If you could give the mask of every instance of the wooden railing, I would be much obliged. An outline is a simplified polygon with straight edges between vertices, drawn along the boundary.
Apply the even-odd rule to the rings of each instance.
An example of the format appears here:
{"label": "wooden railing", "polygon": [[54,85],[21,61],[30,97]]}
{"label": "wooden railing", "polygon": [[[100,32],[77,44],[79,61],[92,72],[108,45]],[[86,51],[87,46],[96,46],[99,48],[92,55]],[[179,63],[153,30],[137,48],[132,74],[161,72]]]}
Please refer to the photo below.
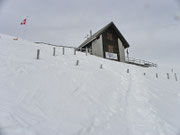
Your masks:
{"label": "wooden railing", "polygon": [[147,67],[157,67],[158,65],[154,63],[144,60],[137,59],[130,57],[128,58],[127,56],[125,59],[126,63],[128,63],[142,66]]}

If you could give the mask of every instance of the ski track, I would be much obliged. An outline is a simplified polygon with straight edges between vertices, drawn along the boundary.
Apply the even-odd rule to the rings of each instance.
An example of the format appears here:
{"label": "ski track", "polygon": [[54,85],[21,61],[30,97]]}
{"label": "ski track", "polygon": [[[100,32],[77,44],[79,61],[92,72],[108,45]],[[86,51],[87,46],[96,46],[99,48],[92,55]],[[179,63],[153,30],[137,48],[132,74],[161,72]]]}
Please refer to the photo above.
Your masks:
{"label": "ski track", "polygon": [[[38,45],[20,39],[15,42],[9,36],[2,35],[0,41],[0,71],[1,76],[0,81],[0,135],[49,135],[101,135],[153,135],[178,135],[180,132],[180,118],[178,114],[180,102],[179,82],[175,82],[172,72],[168,81],[166,77],[166,71],[161,72],[161,70],[155,69],[147,69],[103,59],[95,56],[87,56],[83,53],[77,51],[77,55],[73,55],[73,49],[67,49],[64,56],[62,54],[62,48],[57,48],[56,57],[52,56],[52,46]],[[37,49],[41,49],[40,60],[36,60],[36,53]],[[156,72],[160,72],[158,79],[154,76]],[[79,65],[75,66],[77,60],[79,60]],[[103,64],[103,69],[100,69],[100,64]],[[131,73],[126,73],[128,68]],[[142,75],[146,71],[146,76]],[[170,109],[174,110],[173,114]],[[178,70],[176,75],[179,75]],[[168,100],[163,102],[163,100]]]}

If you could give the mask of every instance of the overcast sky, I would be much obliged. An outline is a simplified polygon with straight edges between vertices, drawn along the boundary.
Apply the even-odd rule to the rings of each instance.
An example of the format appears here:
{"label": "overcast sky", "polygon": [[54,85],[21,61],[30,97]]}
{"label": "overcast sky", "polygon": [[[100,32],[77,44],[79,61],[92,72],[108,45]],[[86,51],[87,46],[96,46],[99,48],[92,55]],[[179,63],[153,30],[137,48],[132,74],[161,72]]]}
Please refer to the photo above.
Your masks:
{"label": "overcast sky", "polygon": [[[0,33],[21,37],[22,37],[31,41],[42,41],[61,45],[76,46],[80,45],[85,39],[85,37],[91,29],[94,33],[110,22],[113,21],[129,43],[130,45],[129,51],[131,56],[137,58],[148,60],[160,64],[168,64],[173,67],[175,64],[180,65],[180,0],[70,0],[0,0]],[[22,20],[27,17],[28,15],[28,21],[25,27],[19,25]]]}

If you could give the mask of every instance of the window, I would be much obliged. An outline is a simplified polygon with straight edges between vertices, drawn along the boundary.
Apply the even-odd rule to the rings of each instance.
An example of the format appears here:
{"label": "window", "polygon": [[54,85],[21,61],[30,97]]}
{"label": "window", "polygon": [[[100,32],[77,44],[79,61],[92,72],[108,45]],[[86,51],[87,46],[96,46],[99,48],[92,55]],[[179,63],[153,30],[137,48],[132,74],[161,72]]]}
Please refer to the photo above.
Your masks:
{"label": "window", "polygon": [[112,41],[113,39],[112,34],[111,33],[107,33],[107,39]]}
{"label": "window", "polygon": [[108,45],[108,52],[109,52],[113,53],[114,51],[113,46],[112,45]]}

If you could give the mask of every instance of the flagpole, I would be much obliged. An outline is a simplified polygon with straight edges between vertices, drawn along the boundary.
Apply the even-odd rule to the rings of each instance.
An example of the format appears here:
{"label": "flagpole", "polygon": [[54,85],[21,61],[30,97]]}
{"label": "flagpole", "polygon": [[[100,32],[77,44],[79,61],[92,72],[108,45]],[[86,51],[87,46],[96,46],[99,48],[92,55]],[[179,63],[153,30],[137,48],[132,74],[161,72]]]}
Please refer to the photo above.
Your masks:
{"label": "flagpole", "polygon": [[26,18],[26,22],[24,26],[24,39],[26,39],[27,31],[27,25],[28,15]]}
{"label": "flagpole", "polygon": [[26,38],[27,30],[27,26],[26,28],[28,16],[24,19],[23,20],[20,24],[22,28],[21,31],[22,29],[22,38],[25,39]]}

